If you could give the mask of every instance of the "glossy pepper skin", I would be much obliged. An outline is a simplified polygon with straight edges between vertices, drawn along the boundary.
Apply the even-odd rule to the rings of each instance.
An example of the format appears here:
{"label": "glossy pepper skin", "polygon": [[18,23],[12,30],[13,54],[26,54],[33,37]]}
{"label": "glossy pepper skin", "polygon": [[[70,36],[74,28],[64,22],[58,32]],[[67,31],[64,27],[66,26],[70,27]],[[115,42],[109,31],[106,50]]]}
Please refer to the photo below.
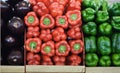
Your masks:
{"label": "glossy pepper skin", "polygon": [[97,12],[99,10],[102,4],[102,0],[83,0],[82,5],[83,3],[83,7],[88,8],[89,7],[95,9]]}
{"label": "glossy pepper skin", "polygon": [[84,45],[83,41],[81,40],[72,40],[74,41],[70,41],[70,46],[72,55],[73,54],[78,54],[82,53]]}
{"label": "glossy pepper skin", "polygon": [[77,55],[70,55],[72,56],[68,56],[69,65],[78,66],[82,61],[81,57]]}
{"label": "glossy pepper skin", "polygon": [[112,61],[113,65],[118,66],[120,66],[120,53],[116,54],[118,53],[116,53],[112,55]]}
{"label": "glossy pepper skin", "polygon": [[[68,19],[68,23],[73,26],[77,25],[82,22],[81,19],[81,12],[78,10],[74,10],[72,11],[67,11],[66,15]],[[80,25],[82,25],[81,23]]]}
{"label": "glossy pepper skin", "polygon": [[55,29],[52,31],[53,40],[57,42],[62,40],[66,40],[67,37],[65,33],[63,28],[59,27]]}
{"label": "glossy pepper skin", "polygon": [[98,28],[100,34],[105,35],[110,35],[112,32],[112,27],[109,23],[105,22],[105,23],[100,24]]}
{"label": "glossy pepper skin", "polygon": [[29,3],[33,6],[37,4],[36,0],[29,0]]}
{"label": "glossy pepper skin", "polygon": [[41,40],[38,38],[30,38],[26,40],[25,43],[25,49],[28,51],[36,53],[40,52]]}
{"label": "glossy pepper skin", "polygon": [[41,64],[44,65],[53,65],[53,63],[50,57],[45,55],[42,56],[42,60]]}
{"label": "glossy pepper skin", "polygon": [[108,66],[108,68],[111,64],[111,60],[109,56],[102,56],[101,58],[100,56],[99,65],[102,66],[106,66],[104,67]]}
{"label": "glossy pepper skin", "polygon": [[81,3],[78,1],[73,0],[71,1],[70,2],[67,7],[67,11],[77,10],[81,10]]}
{"label": "glossy pepper skin", "polygon": [[49,7],[52,1],[53,3],[53,0],[36,0],[36,2],[43,2],[47,8],[48,7]]}
{"label": "glossy pepper skin", "polygon": [[55,53],[55,46],[53,41],[49,41],[47,42],[42,44],[41,49],[41,53],[44,55],[50,56],[50,57],[54,55]]}
{"label": "glossy pepper skin", "polygon": [[44,41],[45,42],[52,40],[52,35],[50,31],[50,29],[45,29],[47,30],[41,30],[40,39]]}
{"label": "glossy pepper skin", "polygon": [[65,65],[66,58],[61,56],[55,56],[54,55],[53,60],[56,66],[57,65]]}
{"label": "glossy pepper skin", "polygon": [[120,43],[119,45],[120,41],[120,33],[116,33],[112,35],[112,52],[115,53],[120,53]]}
{"label": "glossy pepper skin", "polygon": [[101,23],[107,21],[109,18],[109,13],[106,11],[98,11],[96,17],[96,21],[97,23]]}
{"label": "glossy pepper skin", "polygon": [[95,36],[88,36],[90,37],[85,37],[84,41],[85,45],[85,52],[88,53],[95,53],[97,49],[96,38]]}
{"label": "glossy pepper skin", "polygon": [[37,4],[33,6],[33,11],[34,11],[40,16],[42,16],[49,13],[49,11],[46,6],[45,6],[43,2],[38,2]]}
{"label": "glossy pepper skin", "polygon": [[28,65],[39,65],[40,63],[41,57],[37,54],[31,53],[33,52],[29,52],[28,51],[27,56]]}
{"label": "glossy pepper skin", "polygon": [[57,42],[55,45],[56,51],[56,55],[59,56],[68,56],[69,52],[70,52],[70,48],[69,44],[65,41],[59,41],[61,42]]}
{"label": "glossy pepper skin", "polygon": [[57,2],[65,7],[66,7],[67,4],[69,0],[54,0],[52,1]]}
{"label": "glossy pepper skin", "polygon": [[110,54],[112,49],[111,48],[111,43],[110,38],[109,38],[105,36],[100,36],[102,37],[99,37],[97,41],[98,49],[98,53],[101,55],[109,55]]}
{"label": "glossy pepper skin", "polygon": [[28,12],[26,16],[24,17],[24,21],[26,25],[26,26],[30,27],[37,26],[39,25],[39,21],[36,14],[34,13],[36,12]]}
{"label": "glossy pepper skin", "polygon": [[65,29],[68,28],[68,24],[67,17],[65,16],[57,16],[56,19],[56,25],[57,27],[61,27]]}
{"label": "glossy pepper skin", "polygon": [[95,16],[95,10],[91,8],[87,8],[83,10],[82,13],[83,21],[85,22],[89,22],[94,20]]}
{"label": "glossy pepper skin", "polygon": [[114,29],[119,30],[120,32],[120,16],[113,16],[112,19],[111,23]]}
{"label": "glossy pepper skin", "polygon": [[82,26],[83,30],[84,33],[88,35],[92,35],[93,36],[97,34],[97,26],[95,22],[88,22],[88,23]]}
{"label": "glossy pepper skin", "polygon": [[53,2],[49,7],[50,15],[51,13],[52,17],[56,17],[60,15],[61,16],[62,15],[64,10],[64,6],[60,4],[57,2]]}
{"label": "glossy pepper skin", "polygon": [[70,29],[69,29],[67,33],[68,36],[73,39],[81,39],[82,35],[81,30],[79,27],[75,27]]}
{"label": "glossy pepper skin", "polygon": [[26,35],[27,38],[38,37],[40,33],[39,32],[39,27],[37,26],[35,27],[28,27]]}
{"label": "glossy pepper skin", "polygon": [[115,16],[120,16],[120,2],[115,2],[117,3],[113,3],[112,7],[109,9],[110,15]]}
{"label": "glossy pepper skin", "polygon": [[90,67],[94,66],[98,66],[97,65],[99,61],[99,59],[96,53],[87,53],[85,56],[85,64]]}
{"label": "glossy pepper skin", "polygon": [[43,29],[51,29],[55,26],[55,22],[53,18],[50,14],[46,14],[42,16],[40,20],[40,28]]}
{"label": "glossy pepper skin", "polygon": [[34,60],[40,61],[41,59],[41,57],[37,54],[31,53],[33,52],[28,52],[27,55],[27,61]]}

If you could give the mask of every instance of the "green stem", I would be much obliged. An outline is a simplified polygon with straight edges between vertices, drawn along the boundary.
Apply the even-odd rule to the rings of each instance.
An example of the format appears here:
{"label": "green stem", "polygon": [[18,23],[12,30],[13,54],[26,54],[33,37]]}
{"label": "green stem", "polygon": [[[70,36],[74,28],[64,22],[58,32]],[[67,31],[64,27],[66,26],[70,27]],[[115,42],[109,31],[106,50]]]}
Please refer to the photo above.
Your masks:
{"label": "green stem", "polygon": [[29,46],[33,51],[37,46],[37,43],[35,42],[31,42],[30,41]]}
{"label": "green stem", "polygon": [[60,23],[58,24],[65,24],[65,19],[64,18],[60,18],[58,22]]}
{"label": "green stem", "polygon": [[58,50],[59,50],[60,53],[62,53],[66,52],[66,46],[62,45],[61,45]]}
{"label": "green stem", "polygon": [[34,16],[29,16],[28,19],[28,23],[34,23],[35,19],[34,20]]}
{"label": "green stem", "polygon": [[45,26],[46,25],[50,25],[51,22],[49,18],[44,18],[43,22]]}
{"label": "green stem", "polygon": [[51,47],[50,46],[46,46],[44,49],[44,50],[46,53],[50,53],[51,51]]}
{"label": "green stem", "polygon": [[77,20],[77,15],[75,14],[71,14],[70,18],[72,19],[70,20]]}
{"label": "green stem", "polygon": [[81,46],[79,45],[81,44],[74,44],[73,48],[74,46],[74,50],[79,50]]}

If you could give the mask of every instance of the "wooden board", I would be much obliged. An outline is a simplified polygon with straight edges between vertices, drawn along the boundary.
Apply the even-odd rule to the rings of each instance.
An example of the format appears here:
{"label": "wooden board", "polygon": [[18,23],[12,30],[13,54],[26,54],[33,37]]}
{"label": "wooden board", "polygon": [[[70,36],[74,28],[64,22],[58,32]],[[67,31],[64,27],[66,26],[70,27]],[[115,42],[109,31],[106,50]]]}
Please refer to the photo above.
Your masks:
{"label": "wooden board", "polygon": [[86,73],[120,73],[120,67],[86,67]]}
{"label": "wooden board", "polygon": [[50,66],[36,65],[27,65],[26,68],[26,73],[84,73],[85,71],[85,66]]}
{"label": "wooden board", "polygon": [[1,73],[24,73],[25,69],[24,71],[24,66],[1,66],[0,65]]}

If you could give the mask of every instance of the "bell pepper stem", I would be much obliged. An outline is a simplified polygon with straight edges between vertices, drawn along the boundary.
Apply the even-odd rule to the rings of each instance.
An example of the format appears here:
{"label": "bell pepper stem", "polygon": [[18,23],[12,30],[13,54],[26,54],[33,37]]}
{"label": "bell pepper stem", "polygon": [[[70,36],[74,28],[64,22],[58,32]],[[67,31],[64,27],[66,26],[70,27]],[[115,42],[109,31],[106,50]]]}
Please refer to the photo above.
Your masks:
{"label": "bell pepper stem", "polygon": [[77,15],[75,14],[71,14],[70,18],[72,19],[70,20],[77,20]]}
{"label": "bell pepper stem", "polygon": [[46,25],[50,25],[51,22],[49,18],[44,18],[43,22],[45,26]]}
{"label": "bell pepper stem", "polygon": [[58,24],[65,24],[65,19],[64,18],[60,18],[58,22],[60,23]]}
{"label": "bell pepper stem", "polygon": [[74,44],[73,48],[74,46],[74,50],[79,50],[81,46],[79,45],[81,44]]}
{"label": "bell pepper stem", "polygon": [[66,50],[66,46],[62,45],[61,45],[58,50],[59,50],[60,53],[64,53]]}
{"label": "bell pepper stem", "polygon": [[29,24],[30,23],[34,23],[35,19],[34,20],[34,16],[29,16],[28,19]]}
{"label": "bell pepper stem", "polygon": [[51,47],[50,46],[46,46],[44,49],[44,50],[46,53],[50,53],[51,51]]}
{"label": "bell pepper stem", "polygon": [[32,50],[33,50],[37,47],[37,43],[35,42],[30,42],[30,44],[29,45]]}

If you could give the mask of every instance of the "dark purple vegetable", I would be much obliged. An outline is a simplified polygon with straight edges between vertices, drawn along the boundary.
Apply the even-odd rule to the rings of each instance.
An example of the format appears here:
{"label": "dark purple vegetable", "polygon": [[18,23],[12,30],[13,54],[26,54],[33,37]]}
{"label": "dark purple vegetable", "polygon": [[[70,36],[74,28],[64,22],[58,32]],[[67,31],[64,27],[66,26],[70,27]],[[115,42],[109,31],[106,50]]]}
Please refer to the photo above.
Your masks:
{"label": "dark purple vegetable", "polygon": [[18,50],[13,50],[15,51],[11,51],[7,58],[9,59],[7,59],[8,63],[8,64],[13,65],[18,65],[22,64],[24,60],[23,57],[22,52]]}
{"label": "dark purple vegetable", "polygon": [[29,3],[26,1],[21,1],[15,5],[15,11],[16,15],[20,17],[24,17],[31,9],[31,7],[30,3]]}
{"label": "dark purple vegetable", "polygon": [[5,36],[4,40],[3,40],[5,47],[12,47],[16,45],[17,41],[18,40],[14,37],[10,35],[6,35],[8,36]]}
{"label": "dark purple vegetable", "polygon": [[8,25],[8,29],[14,34],[20,35],[20,34],[24,33],[25,27],[24,23],[21,18],[17,17],[13,17],[10,21],[9,19]]}

